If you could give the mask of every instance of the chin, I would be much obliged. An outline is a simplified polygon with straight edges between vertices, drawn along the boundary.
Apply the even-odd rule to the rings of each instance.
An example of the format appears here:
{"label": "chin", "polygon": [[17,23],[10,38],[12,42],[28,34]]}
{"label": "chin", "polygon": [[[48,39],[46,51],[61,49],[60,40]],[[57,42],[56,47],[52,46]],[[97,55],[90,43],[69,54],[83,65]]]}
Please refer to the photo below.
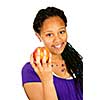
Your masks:
{"label": "chin", "polygon": [[51,53],[57,55],[61,54],[64,50],[64,48],[60,50],[52,50]]}

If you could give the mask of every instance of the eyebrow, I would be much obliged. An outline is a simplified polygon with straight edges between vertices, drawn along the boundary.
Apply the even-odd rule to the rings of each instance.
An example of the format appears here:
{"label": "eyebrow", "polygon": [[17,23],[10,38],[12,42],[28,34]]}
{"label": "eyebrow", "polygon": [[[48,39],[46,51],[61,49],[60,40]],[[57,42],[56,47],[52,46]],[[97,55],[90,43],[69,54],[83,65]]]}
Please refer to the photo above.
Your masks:
{"label": "eyebrow", "polygon": [[[60,26],[62,27],[58,28],[58,30],[62,29],[66,29],[66,27],[64,26]],[[52,31],[48,30],[49,31],[42,32],[45,33],[52,33]]]}
{"label": "eyebrow", "polygon": [[46,32],[42,32],[45,33],[52,33],[52,31],[44,31]]}
{"label": "eyebrow", "polygon": [[62,29],[66,29],[66,27],[65,26],[61,26],[58,30]]}

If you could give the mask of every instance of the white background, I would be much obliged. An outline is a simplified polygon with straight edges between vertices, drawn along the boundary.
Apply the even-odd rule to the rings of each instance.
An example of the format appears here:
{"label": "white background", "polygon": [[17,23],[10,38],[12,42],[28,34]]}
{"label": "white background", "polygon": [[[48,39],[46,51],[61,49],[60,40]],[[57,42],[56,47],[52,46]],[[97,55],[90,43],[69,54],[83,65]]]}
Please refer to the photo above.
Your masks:
{"label": "white background", "polygon": [[33,21],[36,14],[38,10],[42,8],[46,8],[48,6],[54,6],[64,10],[65,13],[68,19],[68,40],[77,50],[84,58],[83,60],[84,64],[84,100],[100,100],[99,92],[100,90],[100,79],[99,70],[100,65],[99,63],[100,55],[99,51],[100,51],[99,45],[100,39],[99,40],[100,28],[100,13],[99,8],[100,10],[99,4],[99,0],[48,0],[0,0],[0,100],[27,100],[27,98],[22,87],[21,72],[21,70],[24,64],[28,61],[29,61],[30,54],[31,54],[35,47],[39,45],[38,39],[34,36],[34,32],[32,28]]}

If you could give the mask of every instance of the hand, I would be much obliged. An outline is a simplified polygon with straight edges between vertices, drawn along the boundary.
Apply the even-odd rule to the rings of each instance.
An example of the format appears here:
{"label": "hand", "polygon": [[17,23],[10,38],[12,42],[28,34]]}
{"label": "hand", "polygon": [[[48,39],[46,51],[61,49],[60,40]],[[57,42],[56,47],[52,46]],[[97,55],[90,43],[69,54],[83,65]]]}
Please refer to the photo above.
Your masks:
{"label": "hand", "polygon": [[46,50],[44,50],[43,54],[44,52],[44,56],[41,63],[40,60],[40,50],[37,51],[36,61],[34,60],[33,55],[32,53],[30,57],[30,62],[35,71],[38,75],[41,81],[43,82],[53,80],[52,70],[51,63],[51,53],[49,53],[49,58],[47,63],[46,60],[46,55],[47,55]]}

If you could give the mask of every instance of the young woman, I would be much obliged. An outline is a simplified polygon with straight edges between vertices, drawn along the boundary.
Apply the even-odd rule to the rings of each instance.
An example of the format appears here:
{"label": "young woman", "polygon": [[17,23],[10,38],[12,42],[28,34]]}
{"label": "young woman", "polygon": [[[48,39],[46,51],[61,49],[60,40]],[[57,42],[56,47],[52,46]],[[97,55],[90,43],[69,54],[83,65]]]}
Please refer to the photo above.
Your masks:
{"label": "young woman", "polygon": [[23,68],[22,71],[22,76],[23,86],[27,96],[29,99],[30,100],[83,100],[83,67],[82,56],[72,47],[70,43],[67,42],[67,19],[63,11],[57,8],[53,7],[49,7],[45,9],[41,9],[37,14],[35,19],[33,23],[33,29],[35,30],[36,34],[36,35],[44,44],[47,49],[48,47],[49,53],[49,60],[50,61],[46,62],[46,57],[47,55],[45,50],[44,52],[44,56],[42,60],[42,64],[40,61],[40,52],[38,49],[38,53],[36,59],[36,60],[34,63],[33,53],[30,58],[30,62],[26,63]]}

